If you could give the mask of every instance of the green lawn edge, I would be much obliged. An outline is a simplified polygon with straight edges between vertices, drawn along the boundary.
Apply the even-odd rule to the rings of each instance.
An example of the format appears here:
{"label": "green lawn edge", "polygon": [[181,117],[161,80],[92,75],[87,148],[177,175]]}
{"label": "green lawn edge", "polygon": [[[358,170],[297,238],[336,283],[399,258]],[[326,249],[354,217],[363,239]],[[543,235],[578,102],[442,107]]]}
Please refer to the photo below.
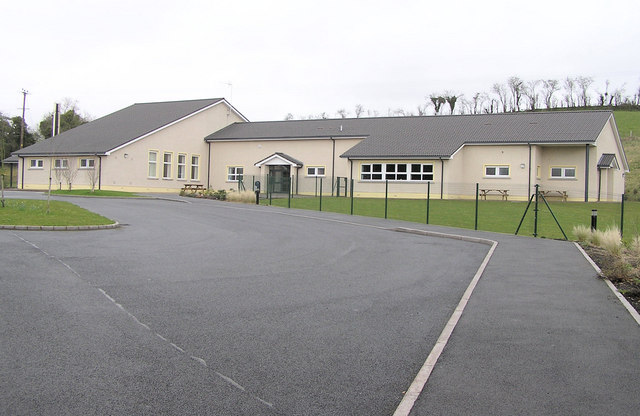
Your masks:
{"label": "green lawn edge", "polygon": [[4,207],[0,206],[0,225],[5,226],[101,226],[117,224],[113,220],[87,210],[69,202],[61,201],[50,201],[50,206],[49,213],[47,213],[47,201],[42,200],[20,199],[4,199]]}

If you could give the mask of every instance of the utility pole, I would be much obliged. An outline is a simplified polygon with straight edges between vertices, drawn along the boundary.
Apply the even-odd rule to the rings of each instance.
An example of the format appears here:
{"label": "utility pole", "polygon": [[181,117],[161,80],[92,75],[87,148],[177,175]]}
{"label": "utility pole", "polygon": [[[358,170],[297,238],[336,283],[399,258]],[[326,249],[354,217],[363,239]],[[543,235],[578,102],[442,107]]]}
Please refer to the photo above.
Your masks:
{"label": "utility pole", "polygon": [[23,98],[22,115],[21,125],[20,142],[20,148],[21,150],[24,146],[24,135],[25,115],[26,97],[28,93],[28,91],[24,89],[22,89]]}

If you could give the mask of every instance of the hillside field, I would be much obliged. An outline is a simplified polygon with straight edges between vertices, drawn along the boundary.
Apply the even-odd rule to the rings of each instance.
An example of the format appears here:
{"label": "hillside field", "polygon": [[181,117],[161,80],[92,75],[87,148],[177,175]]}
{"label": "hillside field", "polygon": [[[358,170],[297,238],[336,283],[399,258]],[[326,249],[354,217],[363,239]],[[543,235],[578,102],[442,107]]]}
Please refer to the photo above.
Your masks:
{"label": "hillside field", "polygon": [[619,132],[625,151],[627,159],[629,164],[630,172],[626,174],[625,194],[629,200],[640,200],[640,111],[614,111],[614,115]]}

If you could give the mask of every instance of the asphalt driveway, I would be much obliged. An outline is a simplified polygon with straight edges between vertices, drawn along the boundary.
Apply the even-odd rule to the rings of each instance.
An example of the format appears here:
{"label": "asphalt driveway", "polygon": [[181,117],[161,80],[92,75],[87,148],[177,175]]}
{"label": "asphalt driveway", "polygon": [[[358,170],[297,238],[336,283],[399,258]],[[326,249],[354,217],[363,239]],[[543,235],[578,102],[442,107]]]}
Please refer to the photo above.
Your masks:
{"label": "asphalt driveway", "polygon": [[73,198],[73,202],[127,225],[115,230],[64,232],[0,231],[0,368],[4,376],[0,382],[0,414],[392,414],[424,361],[489,249],[483,244],[390,231],[398,225],[491,238],[500,243],[411,414],[630,414],[637,411],[640,329],[571,243],[438,228],[367,218],[197,200],[171,201]]}

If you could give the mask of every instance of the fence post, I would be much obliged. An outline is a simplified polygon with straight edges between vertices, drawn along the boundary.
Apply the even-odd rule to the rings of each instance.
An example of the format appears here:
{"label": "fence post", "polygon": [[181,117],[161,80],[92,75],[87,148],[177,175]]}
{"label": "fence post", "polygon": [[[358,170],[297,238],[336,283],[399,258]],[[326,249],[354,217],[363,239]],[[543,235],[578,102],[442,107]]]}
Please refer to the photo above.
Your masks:
{"label": "fence post", "polygon": [[621,199],[621,208],[620,227],[620,232],[621,240],[623,236],[624,220],[624,205],[625,195],[623,192]]}
{"label": "fence post", "polygon": [[320,178],[319,195],[319,211],[322,211],[322,197],[323,189],[322,191],[323,183],[323,178]]}
{"label": "fence post", "polygon": [[537,237],[538,216],[538,210],[539,190],[539,184],[536,184],[535,188],[535,195],[534,216],[534,228],[533,237]]}
{"label": "fence post", "polygon": [[429,219],[430,201],[430,188],[431,182],[428,182],[427,185],[427,197],[426,216],[426,224],[429,224]]}
{"label": "fence post", "polygon": [[479,183],[476,183],[475,200],[475,223],[474,230],[477,230],[478,228],[478,210],[479,190]]}
{"label": "fence post", "polygon": [[292,185],[292,177],[290,177],[290,181],[288,193],[288,208],[291,208],[291,203]]}
{"label": "fence post", "polygon": [[385,180],[385,205],[384,203],[385,209],[385,213],[384,218],[387,219],[388,209],[388,180],[389,179]]}
{"label": "fence post", "polygon": [[351,197],[350,215],[353,215],[354,213],[354,179],[351,179],[350,187]]}

